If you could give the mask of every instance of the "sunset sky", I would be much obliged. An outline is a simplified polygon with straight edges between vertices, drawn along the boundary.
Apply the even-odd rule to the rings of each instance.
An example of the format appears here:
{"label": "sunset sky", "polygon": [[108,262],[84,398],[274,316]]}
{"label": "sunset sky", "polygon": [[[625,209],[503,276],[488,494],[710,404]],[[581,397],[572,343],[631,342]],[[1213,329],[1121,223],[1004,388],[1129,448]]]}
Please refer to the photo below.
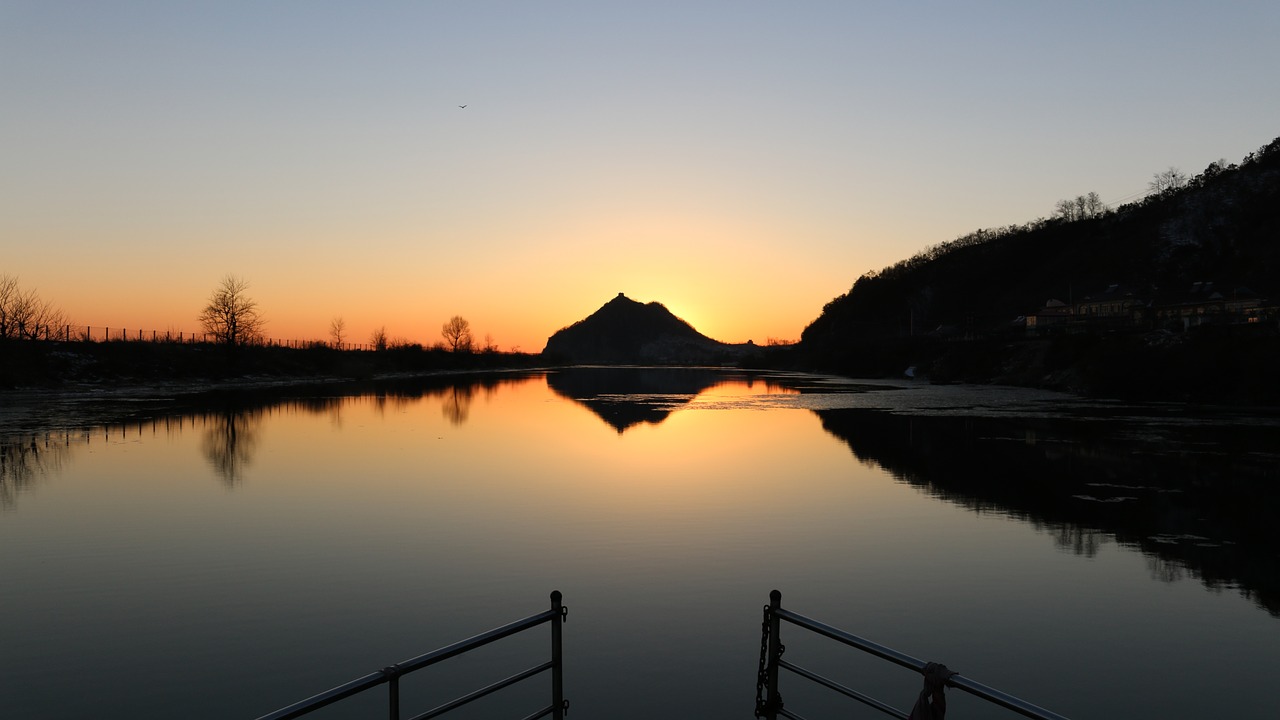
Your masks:
{"label": "sunset sky", "polygon": [[431,344],[450,315],[461,314],[501,348],[540,352],[548,336],[618,295],[661,303],[711,337],[728,342],[792,339],[860,275],[967,232],[1050,216],[1057,200],[1094,191],[1113,206],[1142,196],[1153,173],[1175,166],[1192,176],[1220,158],[1236,162],[1280,133],[1280,1],[1044,2],[692,2],[237,2],[0,0],[0,270],[64,309],[74,323],[190,332],[211,290],[228,272],[247,279],[276,339],[325,339],[331,317],[342,316],[355,342],[384,324],[390,336]]}

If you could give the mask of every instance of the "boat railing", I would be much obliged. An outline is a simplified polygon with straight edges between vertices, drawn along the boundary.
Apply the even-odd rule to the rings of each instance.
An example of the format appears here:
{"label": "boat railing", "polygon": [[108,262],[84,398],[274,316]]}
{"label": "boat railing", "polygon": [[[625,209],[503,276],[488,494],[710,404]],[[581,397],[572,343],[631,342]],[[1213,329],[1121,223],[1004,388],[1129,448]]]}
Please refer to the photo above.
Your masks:
{"label": "boat railing", "polygon": [[[805,720],[790,708],[784,707],[779,690],[779,672],[785,670],[878,710],[884,714],[907,720],[908,714],[868,695],[782,658],[784,648],[780,635],[781,620],[893,663],[923,674],[927,663],[918,659],[781,607],[781,592],[775,590],[770,593],[770,603],[764,606],[760,662],[758,674],[755,717],[770,720],[782,717],[794,720]],[[1040,720],[1068,720],[1063,716],[1055,713],[961,675],[953,675],[945,685],[975,696],[1024,716]]]}
{"label": "boat railing", "polygon": [[263,716],[257,720],[286,720],[303,716],[339,701],[370,690],[385,683],[389,686],[388,711],[391,720],[401,720],[399,681],[405,675],[444,661],[496,641],[547,623],[551,623],[551,659],[454,699],[413,717],[408,720],[426,720],[437,717],[524,680],[551,671],[551,704],[528,715],[521,720],[533,720],[550,716],[555,720],[563,720],[569,704],[563,695],[562,627],[567,615],[560,591],[555,591],[550,594],[551,607],[546,611],[518,620],[361,677]]}

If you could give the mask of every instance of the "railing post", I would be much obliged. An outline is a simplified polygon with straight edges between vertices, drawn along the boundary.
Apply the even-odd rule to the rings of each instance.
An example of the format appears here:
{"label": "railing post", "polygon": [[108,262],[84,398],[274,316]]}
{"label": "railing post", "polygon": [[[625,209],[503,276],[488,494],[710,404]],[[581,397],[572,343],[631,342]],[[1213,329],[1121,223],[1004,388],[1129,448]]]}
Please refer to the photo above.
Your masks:
{"label": "railing post", "polygon": [[765,719],[770,720],[776,720],[778,710],[781,706],[781,700],[778,693],[778,661],[782,653],[782,645],[780,641],[780,620],[778,613],[781,602],[781,594],[779,590],[775,589],[770,592],[770,607],[768,653],[766,668],[767,683],[766,688],[767,694],[766,698]]}
{"label": "railing post", "polygon": [[562,603],[562,594],[558,590],[551,593],[551,608],[553,612],[551,632],[552,649],[552,704],[554,720],[563,720],[566,708],[563,691],[562,625],[567,612]]}
{"label": "railing post", "polygon": [[388,682],[389,692],[389,716],[390,720],[400,720],[400,706],[399,679],[400,675],[398,666],[393,665],[383,669],[383,673],[391,676]]}

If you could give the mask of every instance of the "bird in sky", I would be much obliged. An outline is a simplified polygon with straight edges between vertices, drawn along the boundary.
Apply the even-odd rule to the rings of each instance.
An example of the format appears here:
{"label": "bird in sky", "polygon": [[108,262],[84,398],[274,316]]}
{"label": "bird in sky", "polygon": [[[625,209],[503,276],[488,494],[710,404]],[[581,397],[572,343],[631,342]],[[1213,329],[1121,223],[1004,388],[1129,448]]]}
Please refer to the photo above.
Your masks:
{"label": "bird in sky", "polygon": [[465,109],[468,106],[464,104],[465,105],[460,105],[457,107]]}

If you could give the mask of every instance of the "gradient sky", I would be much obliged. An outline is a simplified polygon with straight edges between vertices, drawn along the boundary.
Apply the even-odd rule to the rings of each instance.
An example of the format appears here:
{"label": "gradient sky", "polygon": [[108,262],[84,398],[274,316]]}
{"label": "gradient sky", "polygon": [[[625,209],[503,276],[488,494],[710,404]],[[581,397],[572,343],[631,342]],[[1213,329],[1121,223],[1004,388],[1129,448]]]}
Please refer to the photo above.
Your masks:
{"label": "gradient sky", "polygon": [[1152,174],[1173,165],[1192,175],[1220,157],[1234,163],[1280,134],[1280,7],[1275,0],[1195,2],[752,2],[237,2],[0,0],[0,270],[64,309],[75,323],[191,332],[212,288],[229,272],[247,279],[275,338],[323,339],[332,317],[344,317],[351,340],[362,341],[380,324],[393,336],[431,344],[450,315],[461,314],[502,349],[541,350],[548,336],[623,292],[637,301],[659,301],[707,335],[729,342],[792,339],[860,275],[967,232],[1050,216],[1056,201],[1095,190],[1112,205],[1141,197]]}

